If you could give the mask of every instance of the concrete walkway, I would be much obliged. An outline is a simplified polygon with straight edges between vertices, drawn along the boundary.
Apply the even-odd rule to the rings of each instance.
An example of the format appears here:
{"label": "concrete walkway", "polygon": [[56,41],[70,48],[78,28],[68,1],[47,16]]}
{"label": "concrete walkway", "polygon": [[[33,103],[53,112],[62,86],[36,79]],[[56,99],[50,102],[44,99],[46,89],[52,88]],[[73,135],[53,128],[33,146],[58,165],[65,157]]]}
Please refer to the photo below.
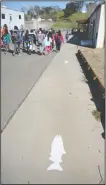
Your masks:
{"label": "concrete walkway", "polygon": [[[95,119],[92,115],[92,110],[95,110],[95,106],[91,99],[90,91],[87,84],[85,83],[83,74],[80,66],[76,58],[75,54],[77,50],[76,46],[69,44],[64,44],[60,53],[56,55],[52,62],[43,74],[38,82],[14,116],[2,134],[1,151],[2,183],[13,184],[13,183],[24,184],[26,183],[31,184],[41,183],[43,184],[48,183],[52,184],[54,183],[69,184],[73,183],[84,184],[96,183],[99,184],[101,180],[100,173],[104,179],[104,141],[101,135],[103,131],[101,124],[95,120]],[[61,166],[63,170],[62,172],[58,171],[47,171],[47,169],[52,162],[49,160],[51,149],[51,144],[53,139],[57,134],[61,135],[66,153],[62,158]],[[99,173],[98,165],[101,168]]]}
{"label": "concrete walkway", "polygon": [[32,54],[31,56],[25,53],[22,53],[21,57],[17,56],[17,54],[14,58],[9,52],[6,56],[4,53],[2,53],[1,58],[1,110],[2,114],[1,119],[1,129],[3,130],[8,123],[8,122],[11,118],[20,105],[22,103],[24,99],[31,90],[31,89],[38,80],[45,69],[50,63],[56,54],[57,53],[52,53],[49,57],[49,54],[46,58],[45,56],[40,56],[36,54]]}

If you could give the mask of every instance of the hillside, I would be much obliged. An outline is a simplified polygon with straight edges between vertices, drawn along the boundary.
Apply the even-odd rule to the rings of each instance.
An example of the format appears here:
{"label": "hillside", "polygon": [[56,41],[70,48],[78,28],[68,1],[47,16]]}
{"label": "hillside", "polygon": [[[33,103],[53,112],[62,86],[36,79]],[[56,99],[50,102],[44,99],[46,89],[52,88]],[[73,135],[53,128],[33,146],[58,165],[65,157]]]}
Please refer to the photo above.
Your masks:
{"label": "hillside", "polygon": [[67,20],[74,22],[79,21],[77,20],[82,20],[87,19],[89,15],[87,14],[89,13],[84,13],[78,12],[76,13],[75,13],[68,17]]}
{"label": "hillside", "polygon": [[57,17],[56,23],[52,26],[55,30],[56,27],[57,29],[60,28],[77,28],[78,26],[77,22],[75,21],[81,20],[88,19],[89,16],[88,13],[83,13],[79,12],[75,13],[70,16],[66,18],[64,18],[64,14],[63,13],[65,12],[58,12],[56,17]]}

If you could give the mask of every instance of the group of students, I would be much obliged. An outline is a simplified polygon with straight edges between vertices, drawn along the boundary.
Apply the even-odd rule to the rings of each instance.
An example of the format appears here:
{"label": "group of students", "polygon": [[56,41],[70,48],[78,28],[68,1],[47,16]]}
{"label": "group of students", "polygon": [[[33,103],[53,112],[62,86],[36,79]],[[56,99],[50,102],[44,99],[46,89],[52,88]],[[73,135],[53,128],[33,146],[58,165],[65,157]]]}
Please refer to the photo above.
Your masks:
{"label": "group of students", "polygon": [[48,31],[47,31],[40,29],[37,34],[37,40],[40,47],[40,54],[44,54],[44,51],[47,51],[48,53],[53,49],[54,49],[55,44],[56,46],[56,50],[59,51],[60,51],[61,45],[63,43],[64,43],[63,35],[62,35],[60,30],[57,32],[56,32],[52,29],[51,29]]}
{"label": "group of students", "polygon": [[9,50],[9,47],[11,40],[14,45],[14,49],[13,54],[14,56],[16,53],[16,48],[17,46],[20,54],[20,45],[22,44],[24,49],[26,42],[29,40],[27,39],[32,39],[32,43],[39,46],[39,50],[41,55],[45,53],[46,50],[49,53],[56,45],[56,50],[59,51],[60,51],[62,43],[64,43],[64,39],[62,34],[60,30],[56,32],[51,28],[50,30],[46,31],[41,28],[37,31],[35,33],[35,30],[30,30],[30,31],[26,29],[26,31],[20,31],[17,26],[14,26],[14,30],[11,30],[9,33],[7,25],[5,24],[1,30],[1,46],[4,45],[5,45],[6,51]]}
{"label": "group of students", "polygon": [[55,44],[56,46],[56,50],[59,51],[60,51],[61,46],[62,42],[63,44],[64,42],[63,36],[60,30],[57,32],[55,32],[51,27],[51,29],[47,31],[41,28],[36,32],[33,30],[29,32],[29,30],[26,30],[26,31],[23,37],[24,39],[23,38],[23,43],[25,43],[28,39],[30,34],[30,37],[32,34],[33,38],[32,36],[32,41],[34,44],[39,46],[40,55],[41,55],[45,54],[45,50],[48,53],[50,53],[51,50],[54,49]]}
{"label": "group of students", "polygon": [[23,40],[22,37],[22,33],[18,28],[17,26],[14,26],[14,30],[9,31],[8,28],[8,27],[5,23],[2,29],[1,27],[1,37],[0,42],[1,48],[4,47],[5,49],[5,53],[10,50],[10,46],[11,40],[14,46],[13,55],[15,55],[17,46],[18,44],[18,48],[20,52],[20,44],[21,44]]}

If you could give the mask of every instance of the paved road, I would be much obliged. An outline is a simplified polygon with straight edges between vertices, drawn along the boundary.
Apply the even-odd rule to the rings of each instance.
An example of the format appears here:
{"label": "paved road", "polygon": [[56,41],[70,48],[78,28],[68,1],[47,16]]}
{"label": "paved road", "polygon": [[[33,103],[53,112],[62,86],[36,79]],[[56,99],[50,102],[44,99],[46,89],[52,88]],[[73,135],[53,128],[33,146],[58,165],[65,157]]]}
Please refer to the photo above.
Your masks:
{"label": "paved road", "polygon": [[1,121],[1,129],[3,130],[7,124],[9,120],[14,113],[27,95],[31,89],[35,84],[38,80],[48,65],[56,54],[57,53],[53,53],[47,56],[38,56],[37,54],[33,54],[30,56],[26,54],[22,54],[22,56],[21,57],[15,56],[17,57],[13,57],[10,53],[6,55],[3,52],[1,55],[1,110],[2,114]]}
{"label": "paved road", "polygon": [[[92,114],[92,110],[95,110],[95,106],[91,99],[90,89],[84,79],[84,75],[78,62],[75,55],[76,51],[76,46],[69,44],[65,44],[60,53],[59,52],[45,71],[38,82],[32,90],[29,95],[18,110],[8,125],[2,133],[1,138],[1,165],[2,183],[5,184],[50,184],[96,184],[100,184],[101,180],[100,172],[104,179],[104,141],[101,135],[103,129],[100,123],[96,121]],[[58,134],[62,137],[64,148],[67,153],[62,155],[62,161],[60,164],[63,170],[64,171],[55,171],[57,170],[47,171],[48,168],[53,162],[49,160],[50,155],[56,166],[58,161],[57,159],[64,150],[61,150],[62,142],[57,148],[57,142],[55,143],[53,148],[55,156],[51,152],[51,146],[53,139]]]}

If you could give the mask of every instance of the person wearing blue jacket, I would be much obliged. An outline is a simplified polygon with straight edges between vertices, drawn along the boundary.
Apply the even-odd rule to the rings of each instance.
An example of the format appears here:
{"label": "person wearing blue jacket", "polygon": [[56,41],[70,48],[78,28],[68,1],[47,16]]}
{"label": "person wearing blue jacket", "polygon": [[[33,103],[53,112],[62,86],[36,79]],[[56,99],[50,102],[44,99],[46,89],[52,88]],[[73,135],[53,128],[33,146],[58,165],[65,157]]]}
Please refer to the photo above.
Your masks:
{"label": "person wearing blue jacket", "polygon": [[69,36],[68,30],[65,35],[66,42],[68,42]]}
{"label": "person wearing blue jacket", "polygon": [[12,37],[12,41],[14,45],[14,49],[13,54],[14,56],[18,50],[18,53],[16,54],[20,54],[20,45],[22,42],[22,37],[21,33],[16,25],[15,27],[14,25],[14,29]]}

